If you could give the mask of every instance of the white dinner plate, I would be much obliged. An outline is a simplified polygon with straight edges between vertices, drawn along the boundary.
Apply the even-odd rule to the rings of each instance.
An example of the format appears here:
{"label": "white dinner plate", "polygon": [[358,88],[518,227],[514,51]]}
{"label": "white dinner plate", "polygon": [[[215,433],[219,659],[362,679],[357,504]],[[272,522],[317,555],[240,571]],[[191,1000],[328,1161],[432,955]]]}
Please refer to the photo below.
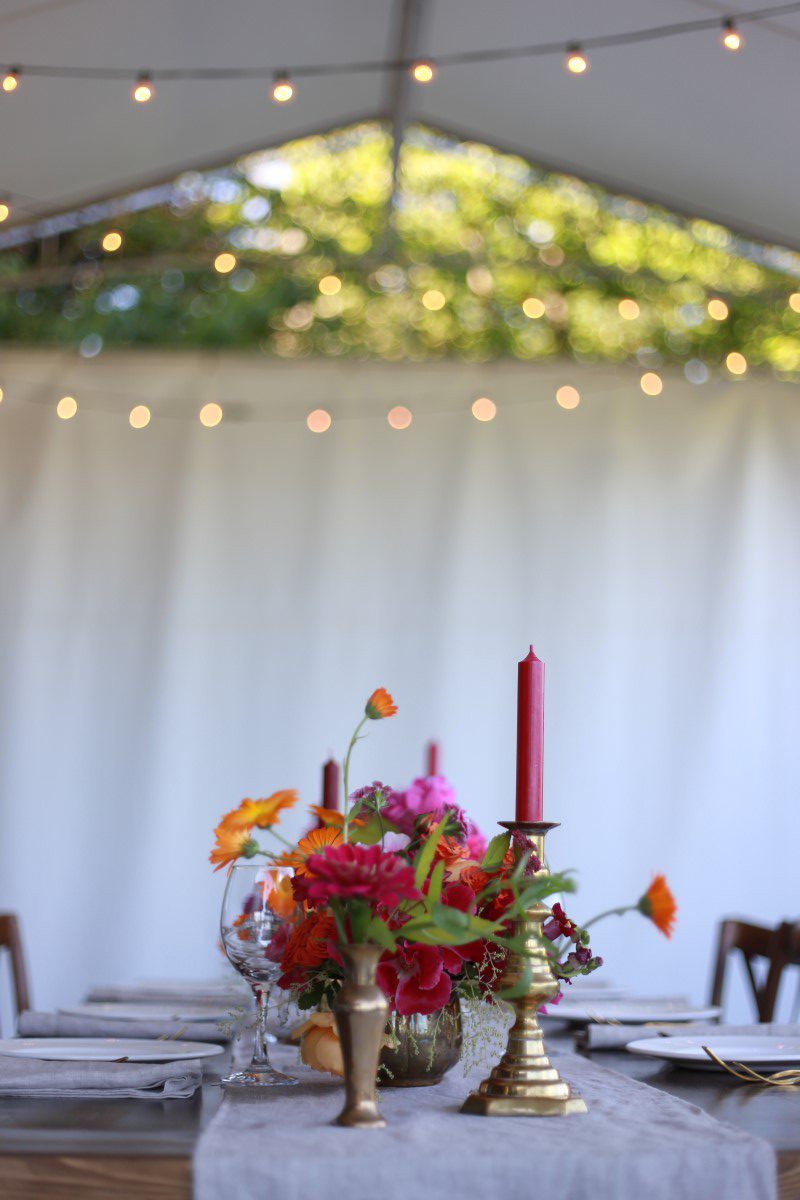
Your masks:
{"label": "white dinner plate", "polygon": [[800,1066],[800,1037],[759,1036],[727,1034],[705,1034],[707,1035],[654,1037],[633,1041],[626,1046],[629,1052],[672,1062],[689,1068],[722,1071],[705,1053],[701,1047],[707,1046],[726,1063],[743,1063],[756,1070],[776,1071],[784,1067]]}
{"label": "white dinner plate", "polygon": [[598,1001],[614,1001],[628,998],[630,993],[627,989],[597,984],[584,984],[580,977],[571,984],[563,984],[563,1002],[586,1004]]}
{"label": "white dinner plate", "polygon": [[114,1061],[124,1058],[131,1062],[167,1062],[215,1056],[223,1052],[224,1047],[211,1044],[179,1040],[96,1038],[16,1038],[0,1040],[0,1055],[56,1061]]}
{"label": "white dinner plate", "polygon": [[599,1000],[591,1002],[582,1002],[578,999],[565,998],[557,1005],[549,1007],[548,1015],[554,1019],[575,1024],[585,1024],[593,1022],[618,1024],[644,1024],[650,1022],[685,1022],[716,1019],[722,1011],[718,1006],[700,1007],[692,1006],[682,999],[641,999]]}
{"label": "white dinner plate", "polygon": [[69,1007],[61,1007],[58,1011],[64,1015],[79,1017],[92,1017],[130,1021],[176,1021],[187,1023],[208,1021],[213,1022],[230,1018],[230,1010],[218,1005],[212,1007],[177,1003],[127,1003],[120,1001],[98,1002],[84,1003]]}

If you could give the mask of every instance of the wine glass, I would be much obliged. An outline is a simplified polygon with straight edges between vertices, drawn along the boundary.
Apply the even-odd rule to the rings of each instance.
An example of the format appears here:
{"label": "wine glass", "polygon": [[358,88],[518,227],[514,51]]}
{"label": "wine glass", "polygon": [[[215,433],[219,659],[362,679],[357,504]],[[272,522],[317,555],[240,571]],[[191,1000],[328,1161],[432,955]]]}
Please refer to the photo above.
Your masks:
{"label": "wine glass", "polygon": [[251,986],[255,995],[257,1012],[253,1058],[247,1069],[234,1073],[222,1081],[226,1086],[251,1088],[296,1084],[298,1080],[275,1069],[270,1062],[268,1050],[267,1011],[273,983],[281,973],[280,962],[295,908],[291,887],[292,872],[287,869],[250,863],[232,865],[229,872],[221,910],[221,939],[229,961]]}

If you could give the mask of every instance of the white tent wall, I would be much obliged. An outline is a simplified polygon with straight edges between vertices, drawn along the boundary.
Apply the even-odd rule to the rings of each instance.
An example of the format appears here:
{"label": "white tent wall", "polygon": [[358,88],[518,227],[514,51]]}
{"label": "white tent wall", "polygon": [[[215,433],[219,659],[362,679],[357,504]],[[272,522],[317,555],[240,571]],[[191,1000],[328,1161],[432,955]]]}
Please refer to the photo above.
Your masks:
{"label": "white tent wall", "polygon": [[[0,907],[20,912],[30,951],[35,1000],[43,1006],[77,999],[95,981],[224,970],[214,943],[223,880],[206,863],[213,823],[243,797],[297,785],[305,801],[317,802],[321,759],[342,749],[365,697],[377,685],[389,686],[401,707],[396,719],[374,726],[358,754],[355,780],[403,784],[421,769],[423,742],[436,735],[460,798],[486,828],[513,814],[516,663],[531,642],[547,664],[546,813],[563,826],[551,836],[552,860],[579,869],[578,917],[638,897],[655,869],[665,870],[681,903],[679,929],[670,945],[638,915],[597,928],[596,943],[612,980],[662,994],[687,985],[699,1000],[707,990],[715,922],[729,912],[770,920],[799,916],[796,877],[800,660],[800,542],[797,525],[800,418],[796,388],[758,377],[694,387],[668,374],[660,397],[643,397],[635,371],[570,365],[283,363],[242,356],[107,354],[91,363],[56,353],[17,350],[0,361],[0,493],[2,532],[0,595]],[[306,430],[305,413],[324,402],[334,426],[321,437]],[[219,428],[201,428],[196,408],[214,398],[227,410]],[[384,413],[404,401],[416,414],[408,431],[391,431]],[[492,424],[475,422],[468,405],[482,393],[499,404]],[[555,406],[555,386],[578,385],[583,403],[570,413]],[[155,412],[147,430],[131,430],[127,410],[143,401]],[[60,422],[53,405],[65,391],[79,398],[78,416]],[[299,833],[305,816],[295,809],[285,826]]]}

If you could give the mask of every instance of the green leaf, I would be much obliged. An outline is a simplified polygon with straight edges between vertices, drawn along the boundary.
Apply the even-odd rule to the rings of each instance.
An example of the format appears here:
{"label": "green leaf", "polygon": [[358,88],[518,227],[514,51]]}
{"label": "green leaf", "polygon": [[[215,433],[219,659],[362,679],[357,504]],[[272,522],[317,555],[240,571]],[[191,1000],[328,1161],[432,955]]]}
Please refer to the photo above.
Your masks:
{"label": "green leaf", "polygon": [[384,835],[385,829],[377,816],[373,816],[366,822],[364,826],[358,827],[350,826],[348,840],[354,842],[365,845],[371,845],[379,843]]}
{"label": "green leaf", "polygon": [[504,858],[510,843],[510,831],[494,836],[490,841],[483,859],[480,865],[482,870],[490,873],[502,868]]}
{"label": "green leaf", "polygon": [[351,939],[354,943],[360,943],[366,940],[367,929],[370,923],[371,915],[371,910],[368,902],[360,899],[350,899],[346,904],[346,909],[349,920]]}
{"label": "green leaf", "polygon": [[394,933],[379,917],[373,917],[368,926],[366,932],[366,940],[378,944],[390,952],[394,952],[396,948],[396,941],[399,933]]}
{"label": "green leaf", "polygon": [[426,840],[417,858],[415,866],[415,883],[420,892],[433,862],[435,852],[445,826],[448,820],[448,815],[444,816]]}
{"label": "green leaf", "polygon": [[436,866],[432,872],[427,896],[428,906],[430,908],[438,902],[441,895],[445,865],[441,860]]}

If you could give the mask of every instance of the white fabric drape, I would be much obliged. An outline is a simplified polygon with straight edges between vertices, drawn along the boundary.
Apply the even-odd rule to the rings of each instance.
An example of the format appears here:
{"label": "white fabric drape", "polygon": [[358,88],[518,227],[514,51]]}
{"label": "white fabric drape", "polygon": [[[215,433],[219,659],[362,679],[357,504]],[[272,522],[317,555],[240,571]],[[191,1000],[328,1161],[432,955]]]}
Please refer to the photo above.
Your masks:
{"label": "white fabric drape", "polygon": [[[16,351],[0,358],[0,500],[2,507],[0,731],[0,907],[19,910],[28,939],[37,1007],[76,999],[92,983],[217,970],[216,923],[223,882],[206,864],[213,823],[244,796],[292,786],[316,803],[321,759],[342,749],[367,694],[382,683],[401,706],[397,718],[373,727],[357,758],[356,779],[403,784],[420,770],[425,739],[436,736],[461,800],[486,827],[513,814],[516,663],[531,642],[547,664],[546,812],[564,825],[550,837],[553,862],[580,870],[576,917],[638,897],[657,868],[666,872],[680,900],[680,925],[669,946],[640,916],[598,927],[594,948],[607,958],[609,979],[657,992],[706,993],[715,921],[728,912],[770,919],[797,915],[796,862],[800,686],[800,543],[797,532],[800,415],[796,388],[759,378],[694,387],[668,374],[660,398],[643,397],[634,372],[567,365],[278,363],[242,356],[107,354],[90,363],[55,353]],[[555,385],[578,385],[584,399],[577,411],[563,412],[553,401]],[[330,432],[312,436],[303,417],[321,403],[335,415]],[[227,410],[219,428],[202,429],[194,414],[210,398]],[[391,431],[384,413],[401,401],[415,412],[410,430]],[[498,402],[497,419],[480,425],[468,410],[481,393]],[[131,430],[127,410],[146,401],[155,414],[147,430]],[[76,419],[58,421],[54,402],[67,391],[80,401]],[[298,833],[305,819],[297,809],[285,826]]]}

